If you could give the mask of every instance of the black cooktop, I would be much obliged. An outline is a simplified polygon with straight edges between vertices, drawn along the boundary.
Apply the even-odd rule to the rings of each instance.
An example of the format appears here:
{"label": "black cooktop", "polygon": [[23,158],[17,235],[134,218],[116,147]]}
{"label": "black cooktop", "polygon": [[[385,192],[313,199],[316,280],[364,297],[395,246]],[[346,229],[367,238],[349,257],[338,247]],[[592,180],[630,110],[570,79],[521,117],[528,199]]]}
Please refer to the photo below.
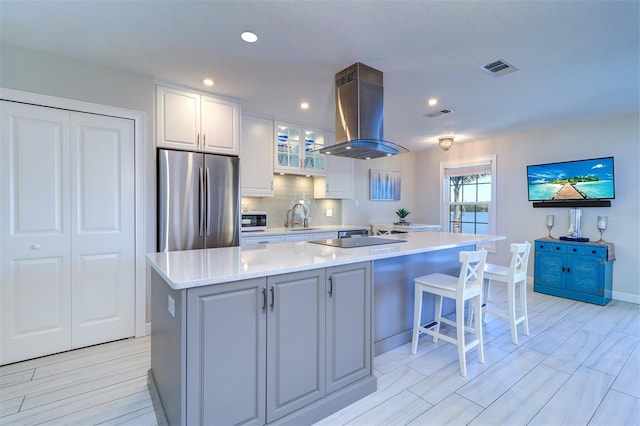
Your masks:
{"label": "black cooktop", "polygon": [[327,239],[311,241],[311,243],[344,248],[352,248],[385,244],[406,242],[402,240],[385,238],[363,236],[363,237],[342,238],[336,239]]}

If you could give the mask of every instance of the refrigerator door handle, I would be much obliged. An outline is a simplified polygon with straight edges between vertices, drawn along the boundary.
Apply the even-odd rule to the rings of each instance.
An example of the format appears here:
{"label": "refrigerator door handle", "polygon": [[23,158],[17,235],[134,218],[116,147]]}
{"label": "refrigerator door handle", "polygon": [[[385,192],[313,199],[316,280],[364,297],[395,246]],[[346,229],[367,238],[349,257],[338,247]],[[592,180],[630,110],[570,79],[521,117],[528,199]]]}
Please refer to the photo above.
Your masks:
{"label": "refrigerator door handle", "polygon": [[199,178],[200,184],[199,191],[200,205],[199,212],[200,210],[199,219],[199,234],[201,237],[204,236],[204,223],[205,195],[206,193],[204,185],[204,178],[203,169],[204,168],[200,167],[199,172]]}
{"label": "refrigerator door handle", "polygon": [[211,196],[210,192],[211,188],[210,183],[210,170],[208,166],[206,169],[206,202],[207,206],[206,213],[206,235],[209,236],[211,231]]}

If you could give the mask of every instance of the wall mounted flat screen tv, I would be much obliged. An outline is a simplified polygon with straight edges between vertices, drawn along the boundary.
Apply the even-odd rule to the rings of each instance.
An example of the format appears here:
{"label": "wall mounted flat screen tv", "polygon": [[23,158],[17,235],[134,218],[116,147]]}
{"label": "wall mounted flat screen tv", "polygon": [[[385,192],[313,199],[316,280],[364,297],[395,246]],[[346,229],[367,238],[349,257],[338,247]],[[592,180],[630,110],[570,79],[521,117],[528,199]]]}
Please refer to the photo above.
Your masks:
{"label": "wall mounted flat screen tv", "polygon": [[529,201],[559,201],[568,200],[572,201],[583,200],[610,200],[615,198],[614,161],[613,157],[600,158],[535,165],[527,165],[528,196]]}

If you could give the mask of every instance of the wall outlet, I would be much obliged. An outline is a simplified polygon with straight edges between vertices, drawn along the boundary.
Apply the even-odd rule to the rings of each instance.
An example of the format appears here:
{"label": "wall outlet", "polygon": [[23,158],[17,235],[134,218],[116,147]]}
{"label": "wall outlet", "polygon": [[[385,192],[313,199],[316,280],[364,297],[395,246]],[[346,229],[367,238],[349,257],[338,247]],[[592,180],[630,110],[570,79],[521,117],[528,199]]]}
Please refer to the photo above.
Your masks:
{"label": "wall outlet", "polygon": [[332,208],[327,208],[325,211],[326,217],[332,217],[333,215]]}
{"label": "wall outlet", "polygon": [[175,302],[174,298],[171,297],[171,295],[168,295],[168,310],[171,315],[171,316],[175,318]]}

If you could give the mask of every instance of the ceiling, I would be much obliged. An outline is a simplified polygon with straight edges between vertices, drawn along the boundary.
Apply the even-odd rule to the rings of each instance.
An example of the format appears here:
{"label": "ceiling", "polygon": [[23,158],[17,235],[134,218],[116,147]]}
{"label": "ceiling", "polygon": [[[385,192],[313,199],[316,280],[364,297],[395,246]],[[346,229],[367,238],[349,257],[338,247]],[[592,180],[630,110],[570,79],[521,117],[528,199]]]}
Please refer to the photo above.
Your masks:
{"label": "ceiling", "polygon": [[[125,1],[24,1],[0,0],[0,38],[7,43],[132,71],[160,80],[235,98],[242,102],[244,111],[333,128],[334,124],[334,99],[333,78],[335,73],[358,61],[384,72],[385,102],[385,138],[416,151],[433,146],[438,135],[453,134],[458,142],[480,140],[538,128],[639,112],[639,46],[639,1],[331,1]],[[479,67],[501,58],[507,59],[521,70],[497,78],[481,71]],[[252,44],[241,41],[240,32],[253,30],[260,39]],[[424,115],[446,108],[455,112],[432,119]],[[204,77],[214,78],[216,85],[208,90],[201,84]],[[436,107],[426,105],[431,96],[440,100]],[[311,105],[305,112],[298,107],[303,100]]]}

